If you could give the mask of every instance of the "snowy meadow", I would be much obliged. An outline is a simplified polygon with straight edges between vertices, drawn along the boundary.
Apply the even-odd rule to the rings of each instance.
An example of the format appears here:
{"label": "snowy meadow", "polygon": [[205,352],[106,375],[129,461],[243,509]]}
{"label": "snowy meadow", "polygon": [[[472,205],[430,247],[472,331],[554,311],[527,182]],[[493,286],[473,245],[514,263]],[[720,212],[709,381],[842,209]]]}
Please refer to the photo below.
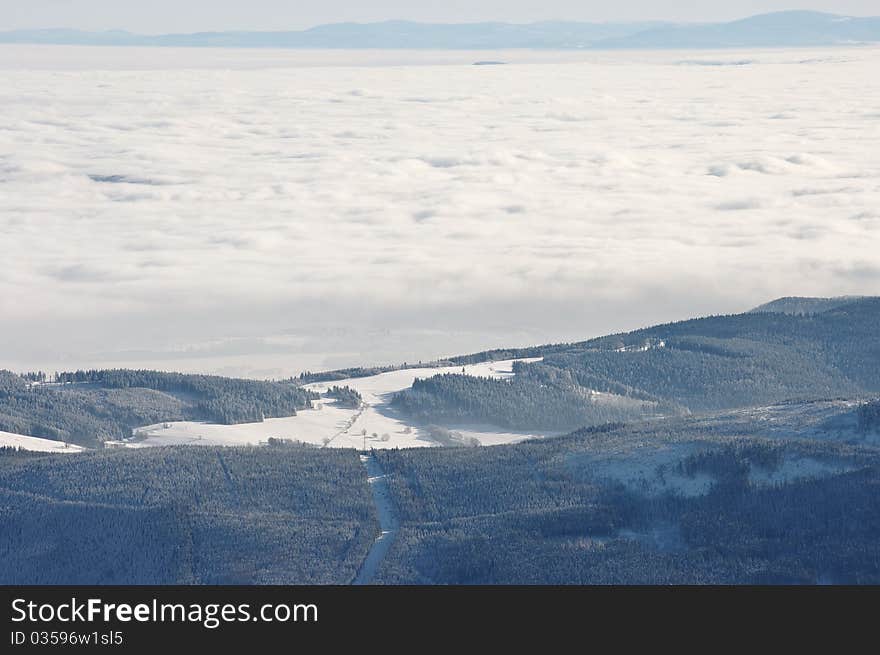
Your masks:
{"label": "snowy meadow", "polygon": [[[880,281],[880,52],[877,48],[761,51],[582,53],[403,53],[230,51],[0,46],[0,240],[5,261],[0,273],[0,338],[4,368],[131,366],[266,377],[291,375],[301,370],[422,359],[488,348],[575,339],[703,313],[735,312],[782,295],[872,294]],[[505,66],[471,66],[486,58],[507,61]]]}

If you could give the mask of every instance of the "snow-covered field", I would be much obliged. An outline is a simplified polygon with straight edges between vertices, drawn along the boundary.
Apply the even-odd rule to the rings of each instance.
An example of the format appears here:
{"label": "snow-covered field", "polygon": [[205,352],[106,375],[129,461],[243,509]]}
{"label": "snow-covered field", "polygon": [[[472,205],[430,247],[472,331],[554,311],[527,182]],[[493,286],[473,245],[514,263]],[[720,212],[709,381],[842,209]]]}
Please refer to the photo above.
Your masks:
{"label": "snow-covered field", "polygon": [[[315,409],[301,411],[294,417],[265,420],[261,423],[234,425],[230,426],[197,422],[177,422],[140,428],[141,437],[127,445],[131,447],[190,444],[215,445],[255,445],[267,443],[269,438],[287,439],[321,446],[366,449],[399,448],[437,446],[426,427],[413,424],[395,412],[389,405],[391,394],[411,386],[414,380],[444,373],[465,373],[469,375],[502,379],[512,377],[512,359],[460,367],[416,368],[395,371],[369,377],[357,378],[307,385],[314,391],[323,392],[332,386],[349,386],[362,394],[363,406],[358,409],[340,408],[334,400],[323,398],[315,403]],[[488,426],[454,426],[455,432],[478,441],[482,445],[498,445],[548,435],[532,433],[512,433]],[[520,361],[537,361],[532,358]]]}
{"label": "snow-covered field", "polygon": [[67,446],[62,442],[5,432],[0,431],[0,447],[13,447],[31,451],[59,453],[72,453],[81,452],[84,448],[71,444]]}

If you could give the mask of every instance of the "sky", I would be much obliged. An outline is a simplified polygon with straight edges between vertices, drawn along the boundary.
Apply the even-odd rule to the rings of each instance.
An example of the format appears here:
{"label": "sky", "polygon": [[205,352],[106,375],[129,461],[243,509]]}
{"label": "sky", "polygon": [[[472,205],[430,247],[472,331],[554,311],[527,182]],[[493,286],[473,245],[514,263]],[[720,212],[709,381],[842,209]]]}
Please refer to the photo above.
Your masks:
{"label": "sky", "polygon": [[526,22],[544,20],[615,21],[644,20],[693,21],[723,21],[771,11],[805,9],[852,15],[880,15],[876,0],[740,0],[735,3],[725,0],[665,0],[662,4],[652,0],[542,0],[444,0],[386,0],[365,2],[361,0],[188,0],[152,0],[145,2],[110,0],[0,0],[0,29],[51,28],[72,28],[90,30],[121,29],[142,33],[166,33],[208,30],[271,30],[302,29],[319,24],[350,21],[363,22],[404,19],[432,22],[463,22],[486,21]]}

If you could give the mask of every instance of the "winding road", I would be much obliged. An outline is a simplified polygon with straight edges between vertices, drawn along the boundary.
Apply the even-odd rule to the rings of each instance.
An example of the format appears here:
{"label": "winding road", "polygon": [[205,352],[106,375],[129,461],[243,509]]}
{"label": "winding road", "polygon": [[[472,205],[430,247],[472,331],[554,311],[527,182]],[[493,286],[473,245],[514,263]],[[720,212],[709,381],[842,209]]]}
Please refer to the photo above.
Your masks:
{"label": "winding road", "polygon": [[366,468],[380,524],[381,534],[376,538],[352,583],[354,585],[367,585],[371,584],[382,561],[390,549],[399,531],[400,523],[390,492],[386,475],[376,457],[372,453],[368,455],[361,455],[360,459]]}

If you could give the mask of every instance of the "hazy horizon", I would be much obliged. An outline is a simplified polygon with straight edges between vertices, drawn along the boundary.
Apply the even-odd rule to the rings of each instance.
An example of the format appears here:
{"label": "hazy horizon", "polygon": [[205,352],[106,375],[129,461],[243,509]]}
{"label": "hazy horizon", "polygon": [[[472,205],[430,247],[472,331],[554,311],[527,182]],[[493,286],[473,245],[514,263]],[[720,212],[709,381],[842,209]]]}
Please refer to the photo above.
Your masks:
{"label": "hazy horizon", "polygon": [[647,0],[624,0],[611,4],[596,1],[578,2],[571,0],[487,0],[476,4],[455,0],[441,4],[393,0],[366,4],[347,0],[300,1],[294,6],[280,0],[190,0],[185,3],[155,0],[147,5],[134,5],[113,0],[70,0],[62,4],[54,0],[29,0],[26,4],[15,0],[0,0],[0,30],[63,28],[89,30],[123,30],[146,34],[241,30],[299,30],[332,23],[355,22],[365,23],[398,20],[443,23],[572,21],[605,23],[643,21],[661,21],[691,23],[731,21],[763,13],[792,10],[806,10],[856,16],[877,16],[880,11],[873,0],[801,0],[795,3],[784,0],[743,0],[735,5],[717,0],[698,3],[676,0],[658,5]]}

